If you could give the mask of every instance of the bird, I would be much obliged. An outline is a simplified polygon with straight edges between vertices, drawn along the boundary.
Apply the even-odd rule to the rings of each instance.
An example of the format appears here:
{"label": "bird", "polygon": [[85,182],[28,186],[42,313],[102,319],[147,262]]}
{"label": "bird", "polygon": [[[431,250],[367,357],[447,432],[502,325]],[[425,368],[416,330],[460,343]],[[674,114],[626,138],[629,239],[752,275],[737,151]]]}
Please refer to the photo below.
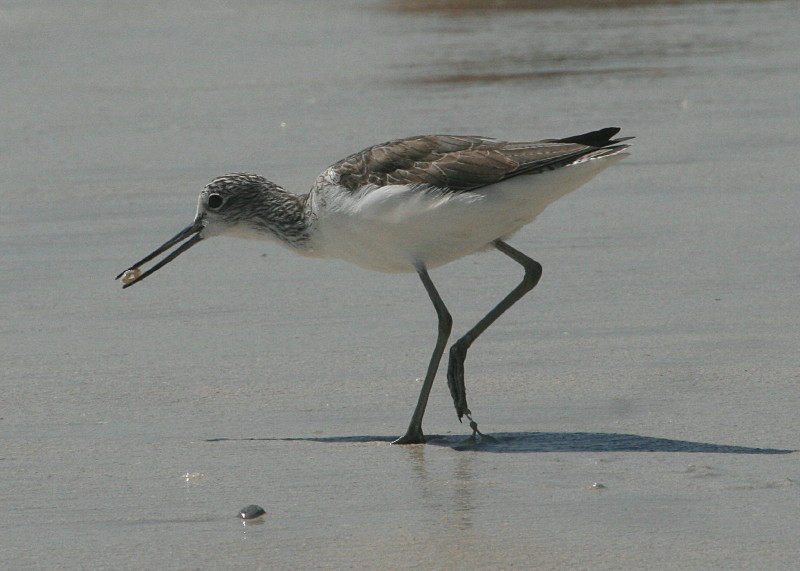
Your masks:
{"label": "bird", "polygon": [[[421,425],[431,389],[451,333],[453,320],[428,271],[471,254],[495,249],[523,267],[523,277],[517,286],[450,347],[446,379],[459,422],[466,416],[475,438],[483,437],[468,405],[464,377],[464,364],[469,347],[500,316],[539,283],[543,266],[506,242],[514,234],[532,221],[551,203],[586,183],[601,171],[629,155],[625,141],[633,137],[614,138],[621,129],[609,127],[575,136],[531,142],[510,142],[481,136],[427,135],[393,140],[368,147],[333,164],[318,175],[309,193],[295,194],[258,175],[238,172],[213,179],[200,193],[194,221],[164,244],[117,276],[125,289],[141,281],[201,241],[218,235],[275,242],[303,256],[342,259],[370,270],[387,273],[417,273],[437,314],[439,332],[407,431],[393,444],[418,444],[427,441]],[[140,267],[179,244],[177,248],[144,272]]]}

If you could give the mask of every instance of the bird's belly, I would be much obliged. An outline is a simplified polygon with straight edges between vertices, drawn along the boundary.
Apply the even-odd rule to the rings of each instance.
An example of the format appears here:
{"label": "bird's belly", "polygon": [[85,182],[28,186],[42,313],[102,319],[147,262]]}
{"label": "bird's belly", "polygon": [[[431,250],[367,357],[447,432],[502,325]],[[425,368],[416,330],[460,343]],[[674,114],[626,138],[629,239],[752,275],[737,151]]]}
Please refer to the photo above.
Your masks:
{"label": "bird's belly", "polygon": [[322,256],[340,258],[371,270],[393,273],[417,271],[415,265],[420,262],[430,269],[487,248],[496,239],[510,235],[532,220],[531,212],[501,206],[476,193],[450,195],[414,195],[387,201],[380,204],[362,204],[362,208],[352,211],[348,209],[326,212],[318,219],[318,245],[314,249]]}
{"label": "bird's belly", "polygon": [[395,226],[388,224],[368,224],[360,220],[356,226],[345,231],[339,227],[327,235],[337,235],[342,240],[332,240],[321,253],[326,257],[332,257],[342,259],[371,270],[390,273],[416,272],[416,264],[422,263],[429,268],[437,267],[472,253],[485,249],[496,237],[477,236],[462,232],[434,232],[422,230],[415,233],[401,231]]}

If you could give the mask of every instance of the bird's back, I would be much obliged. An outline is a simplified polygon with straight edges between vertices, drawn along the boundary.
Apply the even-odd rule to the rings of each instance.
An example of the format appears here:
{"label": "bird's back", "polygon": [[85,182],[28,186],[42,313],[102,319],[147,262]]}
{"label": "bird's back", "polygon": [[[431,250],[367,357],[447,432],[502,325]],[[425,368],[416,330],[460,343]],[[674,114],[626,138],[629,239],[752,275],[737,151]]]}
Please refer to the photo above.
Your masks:
{"label": "bird's back", "polygon": [[565,166],[603,149],[608,153],[617,153],[628,146],[618,144],[630,138],[612,139],[619,131],[618,127],[600,130],[564,139],[550,139],[533,142],[508,142],[490,138],[473,136],[431,135],[393,140],[366,148],[339,161],[320,174],[314,188],[334,183],[355,193],[366,186],[385,186],[399,184],[424,185],[455,192],[468,191],[523,174],[532,174]]}

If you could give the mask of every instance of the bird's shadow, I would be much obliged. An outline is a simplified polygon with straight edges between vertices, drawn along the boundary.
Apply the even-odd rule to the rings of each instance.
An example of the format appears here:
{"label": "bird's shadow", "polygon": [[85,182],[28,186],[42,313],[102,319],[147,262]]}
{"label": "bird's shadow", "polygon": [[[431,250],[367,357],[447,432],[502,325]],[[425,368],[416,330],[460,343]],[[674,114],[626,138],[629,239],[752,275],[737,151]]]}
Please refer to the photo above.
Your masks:
{"label": "bird's shadow", "polygon": [[[452,435],[427,435],[427,445],[446,447],[456,450],[504,453],[559,452],[675,452],[741,454],[790,454],[797,450],[760,448],[678,440],[629,434],[581,432],[570,433],[556,432],[508,432],[474,436]],[[217,442],[237,440],[292,441],[302,441],[326,443],[351,443],[392,442],[395,437],[364,436],[303,437],[269,438],[210,438],[206,442]]]}

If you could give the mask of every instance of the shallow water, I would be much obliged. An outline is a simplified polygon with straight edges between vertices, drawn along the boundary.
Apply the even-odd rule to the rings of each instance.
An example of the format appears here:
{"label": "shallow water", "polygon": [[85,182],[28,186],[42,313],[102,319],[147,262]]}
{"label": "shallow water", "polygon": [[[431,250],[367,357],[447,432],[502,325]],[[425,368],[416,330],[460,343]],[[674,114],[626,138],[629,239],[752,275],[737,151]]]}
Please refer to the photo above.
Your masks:
{"label": "shallow water", "polygon": [[[798,328],[798,152],[800,16],[796,2],[618,3],[603,9],[546,9],[540,3],[506,2],[491,10],[445,0],[399,2],[70,3],[0,4],[0,82],[3,267],[0,489],[0,560],[5,568],[528,568],[547,569],[792,568],[798,557]],[[299,259],[269,244],[227,240],[207,242],[124,293],[112,277],[191,222],[197,193],[208,180],[225,172],[256,171],[291,189],[305,191],[322,168],[351,152],[386,139],[429,132],[477,134],[515,140],[568,136],[611,124],[636,137],[632,156],[557,203],[511,242],[544,264],[542,283],[474,345],[466,365],[470,406],[489,439],[475,442],[455,417],[443,378],[436,381],[424,425],[433,438],[427,446],[388,446],[408,423],[435,334],[435,315],[416,277],[373,274],[337,261]],[[455,318],[455,334],[464,331],[514,285],[519,272],[499,255],[467,258],[431,273]],[[250,503],[268,512],[255,523],[235,518]]]}

